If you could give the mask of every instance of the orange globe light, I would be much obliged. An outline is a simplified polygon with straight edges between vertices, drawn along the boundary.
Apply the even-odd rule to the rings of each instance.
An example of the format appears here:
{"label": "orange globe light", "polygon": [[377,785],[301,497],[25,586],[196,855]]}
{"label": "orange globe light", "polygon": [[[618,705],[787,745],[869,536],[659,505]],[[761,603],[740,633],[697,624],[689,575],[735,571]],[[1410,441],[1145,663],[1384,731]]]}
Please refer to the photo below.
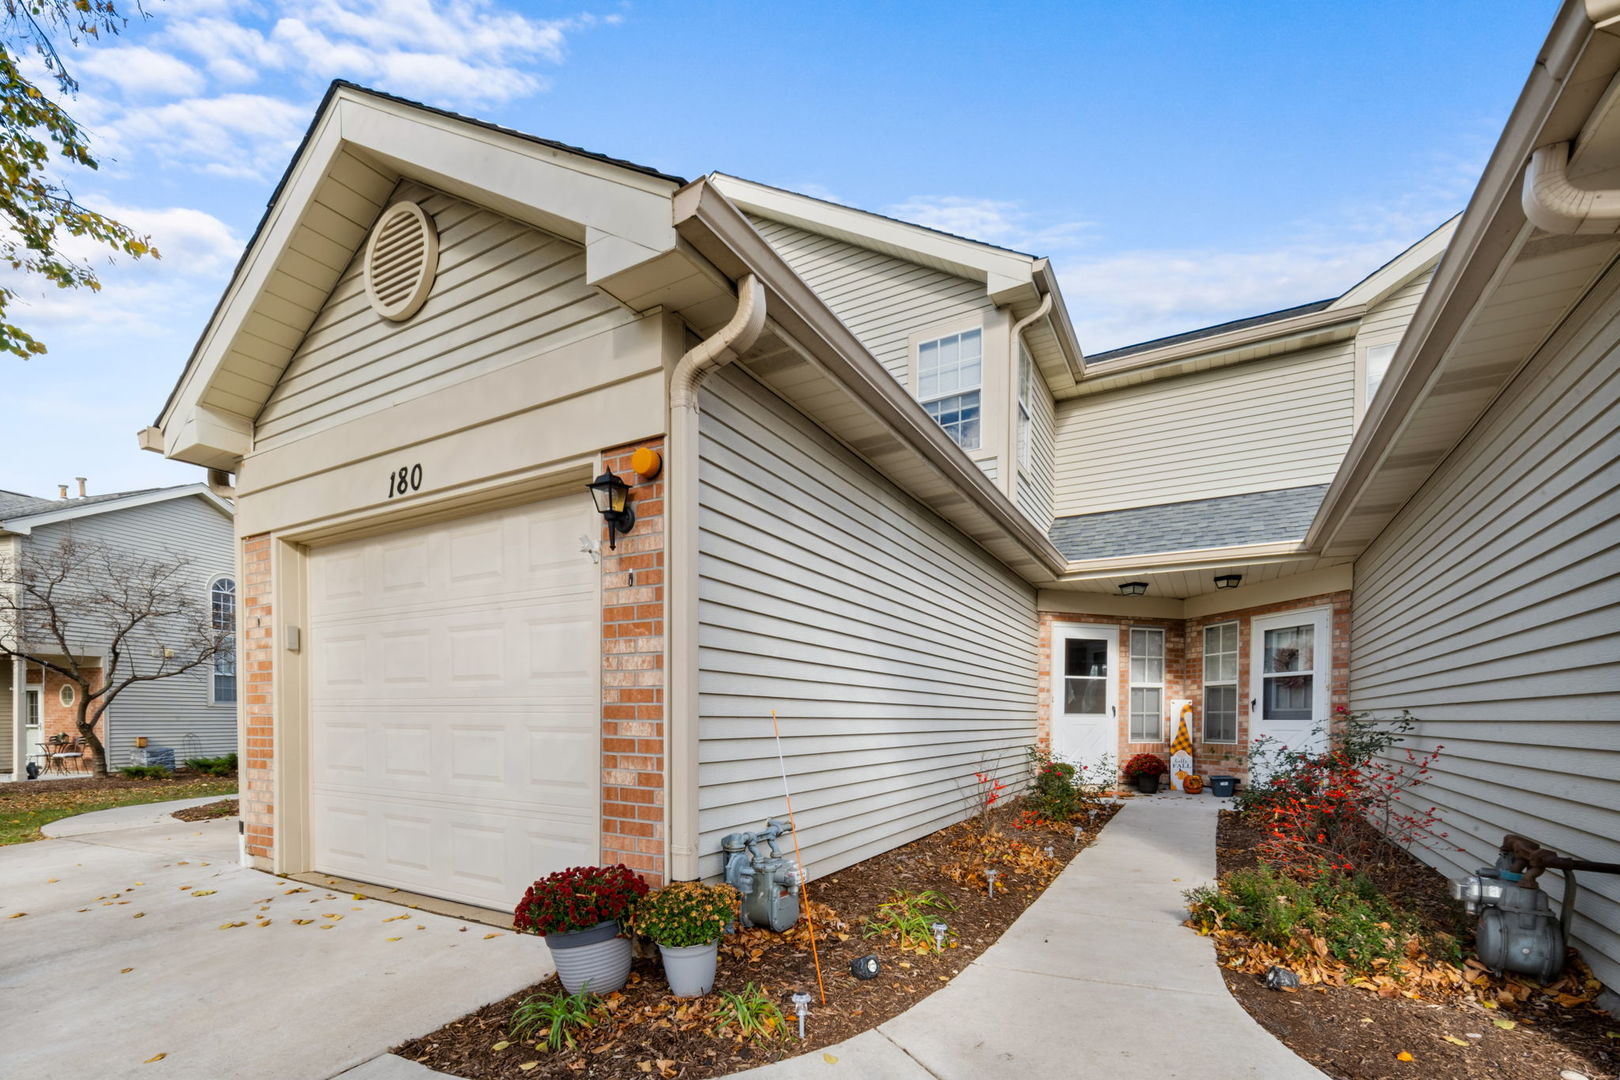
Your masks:
{"label": "orange globe light", "polygon": [[662,459],[660,454],[654,450],[646,447],[636,448],[631,457],[631,468],[644,479],[651,479],[658,474],[662,466]]}

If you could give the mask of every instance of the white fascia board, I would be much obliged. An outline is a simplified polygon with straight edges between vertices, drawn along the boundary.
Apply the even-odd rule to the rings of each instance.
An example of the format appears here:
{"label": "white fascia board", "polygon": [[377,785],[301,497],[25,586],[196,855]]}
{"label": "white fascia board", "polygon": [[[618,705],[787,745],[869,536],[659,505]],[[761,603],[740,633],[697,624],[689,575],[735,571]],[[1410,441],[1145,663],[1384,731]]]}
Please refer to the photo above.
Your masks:
{"label": "white fascia board", "polygon": [[1035,264],[1035,275],[1039,282],[1039,289],[1053,298],[1052,310],[1047,314],[1047,319],[1065,357],[1072,377],[1077,383],[1085,376],[1085,360],[1054,271],[1048,259],[1042,258]]}
{"label": "white fascia board", "polygon": [[1357,284],[1334,301],[1327,309],[1331,311],[1354,307],[1370,308],[1420,274],[1437,264],[1449,244],[1461,215],[1459,213]]}
{"label": "white fascia board", "polygon": [[961,277],[983,281],[993,302],[1001,304],[1030,289],[1037,260],[1033,257],[964,238],[958,238],[924,227],[714,172],[709,177],[715,188],[746,212],[857,243],[864,240],[910,251],[943,265]]}
{"label": "white fascia board", "polygon": [[0,524],[5,531],[19,535],[28,535],[36,528],[60,522],[99,515],[189,497],[200,497],[229,519],[234,516],[234,510],[230,504],[209,490],[205,484],[193,484],[141,493],[118,499],[110,499],[84,504],[70,503],[62,508],[9,519]]}
{"label": "white fascia board", "polygon": [[1242,545],[1070,561],[1058,584],[1118,576],[1122,572],[1156,573],[1195,570],[1216,566],[1255,565],[1296,559],[1311,554],[1306,545],[1298,541]]}
{"label": "white fascia board", "polygon": [[669,205],[676,183],[529,141],[514,135],[340,87],[317,122],[236,276],[232,280],[159,423],[166,456],[232,472],[252,446],[251,424],[237,417],[201,411],[204,394],[301,225],[301,219],[338,155],[348,149],[385,168],[586,245],[588,281],[593,282],[673,250],[677,243]]}

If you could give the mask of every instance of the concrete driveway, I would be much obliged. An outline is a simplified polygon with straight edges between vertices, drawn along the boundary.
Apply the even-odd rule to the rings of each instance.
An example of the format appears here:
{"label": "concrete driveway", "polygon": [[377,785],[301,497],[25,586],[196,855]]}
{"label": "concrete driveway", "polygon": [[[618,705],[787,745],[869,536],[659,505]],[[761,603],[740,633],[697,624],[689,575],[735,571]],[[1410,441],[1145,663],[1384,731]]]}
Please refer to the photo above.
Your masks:
{"label": "concrete driveway", "polygon": [[437,915],[291,882],[237,866],[236,819],[190,824],[171,819],[161,824],[109,820],[107,829],[60,838],[0,848],[0,1074],[42,1080],[100,1077],[323,1080],[546,976],[552,969],[543,941]]}

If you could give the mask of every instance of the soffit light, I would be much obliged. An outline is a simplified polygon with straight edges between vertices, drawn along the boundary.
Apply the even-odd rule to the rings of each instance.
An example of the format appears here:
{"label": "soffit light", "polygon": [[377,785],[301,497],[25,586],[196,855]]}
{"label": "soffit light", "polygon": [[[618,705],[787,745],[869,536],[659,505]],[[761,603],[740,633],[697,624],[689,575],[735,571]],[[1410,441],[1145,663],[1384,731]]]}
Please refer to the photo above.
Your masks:
{"label": "soffit light", "polygon": [[587,486],[591,492],[597,510],[609,525],[610,550],[615,548],[616,534],[629,532],[635,523],[635,514],[629,498],[630,486],[610,470],[606,470]]}
{"label": "soffit light", "polygon": [[1119,587],[1122,595],[1131,596],[1139,596],[1145,594],[1148,588],[1148,583],[1141,581],[1135,581],[1131,582],[1121,583]]}
{"label": "soffit light", "polygon": [[1214,576],[1214,583],[1217,589],[1234,589],[1240,585],[1242,578],[1242,574],[1225,574]]}

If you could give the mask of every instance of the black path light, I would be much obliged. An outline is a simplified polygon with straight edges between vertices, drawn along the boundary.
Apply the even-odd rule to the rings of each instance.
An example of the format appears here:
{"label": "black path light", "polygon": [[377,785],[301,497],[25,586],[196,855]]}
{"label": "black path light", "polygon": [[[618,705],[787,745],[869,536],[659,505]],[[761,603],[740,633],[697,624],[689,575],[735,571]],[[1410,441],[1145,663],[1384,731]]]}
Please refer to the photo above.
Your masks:
{"label": "black path light", "polygon": [[1145,594],[1148,588],[1148,583],[1141,581],[1134,581],[1130,582],[1122,583],[1119,586],[1122,595],[1131,596],[1139,596]]}
{"label": "black path light", "polygon": [[616,534],[627,533],[634,527],[635,513],[629,499],[630,486],[610,470],[606,470],[586,487],[591,491],[597,510],[609,525],[610,550],[615,548]]}

